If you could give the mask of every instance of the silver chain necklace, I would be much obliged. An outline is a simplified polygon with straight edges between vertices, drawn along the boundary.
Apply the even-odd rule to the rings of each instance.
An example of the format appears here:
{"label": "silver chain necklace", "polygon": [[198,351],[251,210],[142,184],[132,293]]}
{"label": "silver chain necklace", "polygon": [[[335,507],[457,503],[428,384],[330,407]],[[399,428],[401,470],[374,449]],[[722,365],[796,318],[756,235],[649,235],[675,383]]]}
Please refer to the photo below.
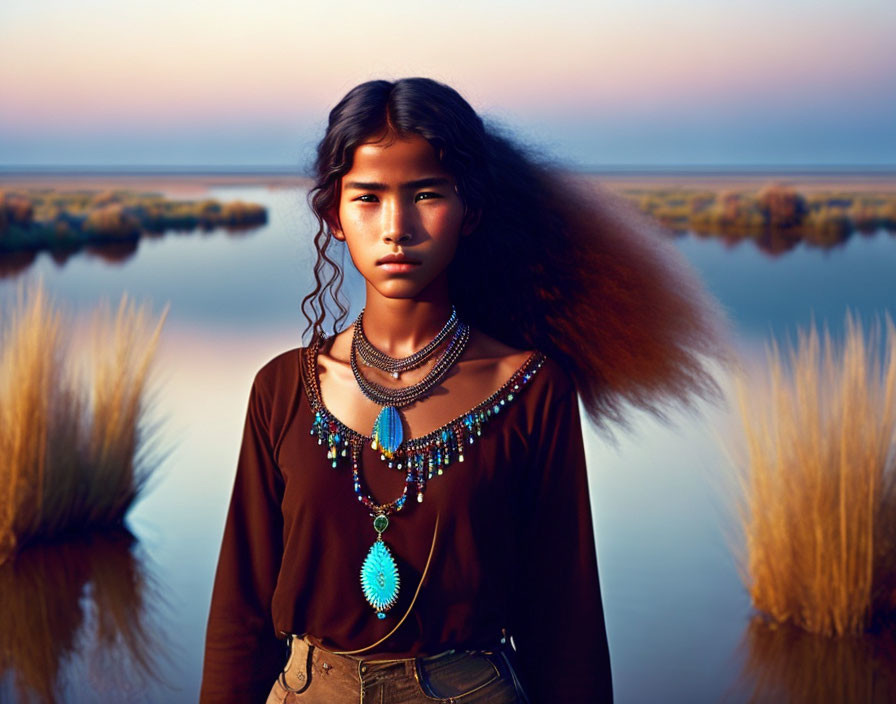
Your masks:
{"label": "silver chain necklace", "polygon": [[415,353],[403,358],[392,357],[382,352],[372,345],[364,333],[362,321],[364,310],[362,310],[354,324],[354,336],[357,340],[358,357],[367,365],[388,373],[397,380],[402,372],[414,369],[422,365],[428,358],[432,356],[444,340],[455,331],[458,321],[456,309],[452,306],[451,314],[447,322],[435,337],[426,345]]}

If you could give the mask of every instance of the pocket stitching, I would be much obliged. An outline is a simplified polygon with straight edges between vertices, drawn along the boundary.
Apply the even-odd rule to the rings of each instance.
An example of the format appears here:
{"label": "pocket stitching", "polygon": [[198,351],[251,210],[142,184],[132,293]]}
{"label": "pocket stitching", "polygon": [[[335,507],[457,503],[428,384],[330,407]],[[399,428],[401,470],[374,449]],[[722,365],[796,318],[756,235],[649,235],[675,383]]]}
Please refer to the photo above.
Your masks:
{"label": "pocket stitching", "polygon": [[417,685],[424,696],[435,701],[443,702],[460,700],[478,692],[498,680],[502,679],[502,674],[490,655],[486,653],[480,652],[477,654],[484,658],[493,669],[493,676],[485,682],[465,692],[444,697],[436,696],[426,684],[425,676],[420,667],[421,663],[419,659],[415,660],[414,667],[414,674]]}

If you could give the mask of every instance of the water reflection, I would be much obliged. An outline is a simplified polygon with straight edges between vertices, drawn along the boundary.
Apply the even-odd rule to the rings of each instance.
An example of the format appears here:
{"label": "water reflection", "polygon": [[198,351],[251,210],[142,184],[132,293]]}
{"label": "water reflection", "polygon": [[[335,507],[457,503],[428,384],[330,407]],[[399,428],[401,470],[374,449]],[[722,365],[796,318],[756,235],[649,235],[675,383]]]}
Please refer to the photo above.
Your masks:
{"label": "water reflection", "polygon": [[[222,232],[230,239],[236,239],[258,232],[266,227],[251,223],[231,223],[214,228],[168,229],[160,231],[146,229],[139,237],[103,242],[88,242],[81,245],[72,245],[68,244],[45,250],[58,268],[63,268],[74,255],[83,253],[89,258],[99,259],[108,264],[119,266],[135,258],[138,252],[140,241],[144,238],[158,239],[168,234],[176,236],[192,234],[198,231],[202,239]],[[26,249],[11,251],[0,251],[0,278],[14,278],[23,273],[34,264],[41,249]]]}
{"label": "water reflection", "polygon": [[89,534],[63,542],[31,546],[0,567],[0,699],[24,702],[52,702],[60,700],[65,687],[65,667],[78,656],[83,659],[90,674],[87,678],[77,677],[79,690],[83,691],[87,679],[101,701],[113,701],[117,695],[134,691],[156,676],[160,654],[159,638],[150,622],[150,615],[158,604],[158,594],[134,553],[136,539],[125,528],[109,532]]}
{"label": "water reflection", "polygon": [[72,256],[78,253],[78,249],[71,247],[60,247],[49,251],[49,255],[53,262],[56,264],[57,268],[62,268]]}
{"label": "water reflection", "polygon": [[19,251],[6,253],[0,253],[0,278],[12,278],[25,271],[34,263],[38,252],[35,250],[23,250]]}
{"label": "water reflection", "polygon": [[125,240],[120,242],[108,243],[100,245],[95,244],[87,245],[84,250],[88,256],[99,258],[110,264],[120,264],[130,259],[137,253],[139,240]]}
{"label": "water reflection", "polygon": [[[793,251],[801,245],[805,248],[827,251],[845,247],[851,238],[860,231],[825,230],[821,231],[805,232],[795,229],[767,229],[759,233],[722,233],[695,231],[686,231],[679,234],[689,235],[702,240],[717,240],[723,242],[728,250],[749,242],[763,253],[775,258]],[[865,237],[883,236],[883,230],[861,233]]]}
{"label": "water reflection", "polygon": [[789,702],[793,704],[839,704],[845,702],[852,704],[872,704],[896,701],[896,635],[891,627],[883,626],[862,636],[831,638],[813,635],[793,626],[775,624],[757,615],[749,624],[744,634],[740,647],[744,663],[740,682],[749,702]]}

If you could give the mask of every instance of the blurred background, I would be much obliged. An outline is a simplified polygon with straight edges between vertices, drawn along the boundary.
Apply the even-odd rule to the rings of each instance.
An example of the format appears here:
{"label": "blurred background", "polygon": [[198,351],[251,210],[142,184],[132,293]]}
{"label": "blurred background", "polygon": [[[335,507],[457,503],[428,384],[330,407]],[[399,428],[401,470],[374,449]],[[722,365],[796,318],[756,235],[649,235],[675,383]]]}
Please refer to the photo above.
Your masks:
{"label": "blurred background", "polygon": [[353,85],[375,77],[430,76],[456,87],[478,110],[507,122],[525,136],[581,168],[680,166],[891,166],[896,160],[896,97],[892,41],[895,9],[886,0],[805,0],[734,2],[639,0],[623,3],[501,1],[459,2],[432,9],[401,0],[378,5],[340,0],[328,3],[172,1],[118,3],[102,0],[10,2],[2,8],[0,158],[4,166],[259,166],[295,169],[319,137],[329,108]]}
{"label": "blurred background", "polygon": [[[20,283],[39,279],[77,324],[102,298],[116,302],[125,292],[159,311],[170,303],[156,362],[161,443],[169,450],[128,518],[129,538],[31,552],[0,567],[0,621],[8,625],[57,607],[44,629],[20,628],[0,642],[0,699],[72,702],[189,702],[197,700],[208,603],[252,377],[267,360],[302,343],[301,297],[311,289],[315,224],[306,205],[307,169],[331,108],[353,86],[368,79],[428,76],[452,85],[485,117],[513,131],[519,139],[651,212],[730,317],[743,357],[757,361],[770,335],[785,336],[815,319],[840,330],[847,308],[870,318],[896,311],[896,50],[896,4],[882,0],[553,2],[377,3],[234,2],[6,0],[0,7],[0,178],[9,230],[0,236],[0,305],[13,300]],[[731,493],[732,462],[725,449],[736,430],[731,408],[705,407],[701,416],[681,415],[671,427],[641,416],[615,446],[586,427],[592,503],[617,702],[889,701],[880,674],[895,664],[866,639],[839,645],[760,630],[738,571],[738,540]],[[133,614],[132,634],[103,631],[101,614],[119,608]],[[249,222],[217,217],[235,202],[263,207],[265,218]],[[103,208],[115,225],[85,240],[90,208]],[[808,692],[805,682],[825,672],[841,673],[841,685]],[[801,228],[768,229],[777,208],[801,219]],[[350,272],[346,290],[357,313],[364,289]],[[142,193],[142,207],[121,192]],[[169,225],[151,228],[147,213]],[[144,647],[153,651],[144,663],[136,654]]]}

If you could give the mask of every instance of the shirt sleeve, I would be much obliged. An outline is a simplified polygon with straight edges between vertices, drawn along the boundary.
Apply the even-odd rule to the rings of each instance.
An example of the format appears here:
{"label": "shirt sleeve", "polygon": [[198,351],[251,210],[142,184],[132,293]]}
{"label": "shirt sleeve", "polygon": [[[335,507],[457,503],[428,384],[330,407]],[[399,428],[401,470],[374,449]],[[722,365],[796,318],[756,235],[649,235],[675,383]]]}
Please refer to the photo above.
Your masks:
{"label": "shirt sleeve", "polygon": [[611,670],[600,588],[581,425],[576,389],[570,380],[569,386],[548,402],[546,410],[537,422],[530,447],[529,479],[524,490],[519,564],[512,607],[511,631],[522,675],[532,704],[556,702],[575,704],[612,702]]}
{"label": "shirt sleeve", "polygon": [[225,702],[264,702],[277,675],[285,661],[285,641],[280,641],[273,627],[271,603],[280,567],[283,548],[281,503],[283,492],[283,478],[273,458],[271,436],[269,431],[270,401],[256,377],[251,389],[235,480],[228,511],[215,578],[207,627],[200,699],[201,704],[221,704]]}

